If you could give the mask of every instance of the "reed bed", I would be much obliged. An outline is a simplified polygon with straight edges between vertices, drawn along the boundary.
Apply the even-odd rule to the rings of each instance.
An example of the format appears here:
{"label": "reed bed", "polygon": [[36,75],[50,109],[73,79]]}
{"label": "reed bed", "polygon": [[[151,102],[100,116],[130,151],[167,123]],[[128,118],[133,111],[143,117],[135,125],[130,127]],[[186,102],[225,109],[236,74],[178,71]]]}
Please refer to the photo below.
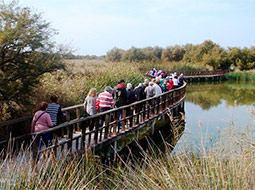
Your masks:
{"label": "reed bed", "polygon": [[160,69],[163,71],[167,72],[168,71],[188,71],[205,70],[212,70],[212,68],[208,66],[201,64],[197,63],[195,64],[187,62],[143,62],[145,63],[140,63],[138,64],[139,68],[142,73],[146,73],[151,69],[153,68]]}
{"label": "reed bed", "polygon": [[215,142],[210,148],[206,147],[208,139],[203,135],[200,140],[200,144],[192,145],[193,149],[182,146],[173,154],[171,145],[165,143],[166,148],[166,152],[161,152],[152,148],[147,151],[141,150],[142,160],[129,156],[134,160],[128,160],[116,163],[110,166],[103,165],[98,158],[87,153],[82,155],[64,156],[60,159],[56,159],[52,154],[45,155],[35,164],[25,151],[20,152],[17,157],[12,157],[8,156],[0,163],[1,183],[5,189],[137,189],[141,190],[154,189],[254,189],[255,185],[255,171],[254,126],[241,130],[232,126],[227,130],[219,132],[219,136]]}
{"label": "reed bed", "polygon": [[250,80],[254,81],[255,79],[255,70],[251,70],[247,71],[237,71],[228,73],[224,76],[229,80],[234,80],[241,81],[239,80],[243,81],[241,80],[246,81],[250,81]]}
{"label": "reed bed", "polygon": [[48,73],[43,76],[41,80],[41,85],[35,89],[38,95],[33,101],[35,102],[39,102],[43,100],[48,100],[51,94],[57,94],[60,98],[60,103],[64,106],[68,106],[82,103],[86,97],[87,94],[90,88],[96,88],[99,93],[108,85],[114,87],[120,79],[124,79],[127,83],[130,82],[135,86],[140,82],[143,82],[144,76],[139,70],[138,66],[134,63],[106,63],[102,60],[71,60],[66,62],[66,70],[60,70],[53,73]]}

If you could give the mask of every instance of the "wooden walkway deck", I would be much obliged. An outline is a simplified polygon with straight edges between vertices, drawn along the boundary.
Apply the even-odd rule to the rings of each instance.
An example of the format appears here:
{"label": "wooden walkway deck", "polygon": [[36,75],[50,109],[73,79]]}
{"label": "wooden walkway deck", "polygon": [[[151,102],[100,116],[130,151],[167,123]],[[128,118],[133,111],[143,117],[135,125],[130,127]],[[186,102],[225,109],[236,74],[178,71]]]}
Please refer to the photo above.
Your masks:
{"label": "wooden walkway deck", "polygon": [[[199,81],[216,80],[223,80],[225,75],[225,74],[229,72],[228,70],[221,70],[207,71],[204,70],[200,71],[180,71],[176,72],[180,75],[181,73],[183,74],[185,79],[190,82],[195,81]],[[166,74],[171,75],[169,74],[174,73],[174,71],[167,71]],[[149,76],[154,78],[156,76],[153,76],[149,75]]]}
{"label": "wooden walkway deck", "polygon": [[[66,115],[66,122],[42,132],[34,133],[32,134],[28,132],[16,137],[14,131],[18,128],[22,128],[26,132],[30,127],[32,116],[25,117],[15,120],[0,123],[0,128],[4,130],[6,135],[0,140],[0,148],[4,149],[8,147],[8,142],[11,142],[15,150],[18,150],[21,144],[29,144],[33,136],[37,137],[44,133],[49,132],[53,134],[53,145],[42,150],[42,152],[49,150],[54,150],[57,155],[63,152],[69,151],[73,153],[78,151],[82,151],[88,148],[90,149],[99,150],[106,146],[111,145],[116,146],[117,141],[131,134],[134,134],[134,140],[138,139],[140,130],[149,125],[152,125],[153,121],[159,119],[170,112],[174,114],[180,111],[184,112],[184,104],[186,88],[186,82],[182,87],[163,93],[161,96],[155,97],[141,101],[125,106],[105,112],[99,113],[93,116],[85,117],[81,117],[83,108],[82,104],[63,109]],[[122,112],[122,118],[118,118],[118,112]],[[93,130],[89,131],[88,129],[92,123],[93,125]],[[102,122],[102,118],[105,118],[105,122]],[[117,127],[119,123],[121,123],[121,127]]]}

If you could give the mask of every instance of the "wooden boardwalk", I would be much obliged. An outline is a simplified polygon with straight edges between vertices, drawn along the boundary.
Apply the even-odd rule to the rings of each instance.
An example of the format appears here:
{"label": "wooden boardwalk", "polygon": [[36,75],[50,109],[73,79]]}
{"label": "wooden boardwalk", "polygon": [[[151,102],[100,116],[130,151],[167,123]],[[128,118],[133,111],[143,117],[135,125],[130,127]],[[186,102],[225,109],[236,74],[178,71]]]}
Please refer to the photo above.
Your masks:
{"label": "wooden boardwalk", "polygon": [[[15,130],[18,128],[22,128],[26,132],[30,127],[32,116],[25,117],[15,120],[0,123],[0,128],[6,132],[4,138],[1,139],[0,144],[0,148],[6,148],[8,143],[6,142],[11,142],[15,150],[18,150],[22,143],[29,144],[33,136],[37,137],[46,132],[51,132],[53,136],[52,146],[44,149],[41,151],[54,150],[57,155],[69,151],[73,153],[79,151],[83,151],[88,148],[95,150],[99,150],[109,145],[116,147],[118,141],[126,137],[131,134],[134,134],[134,140],[138,140],[140,131],[147,126],[153,126],[153,123],[170,112],[173,114],[180,112],[184,112],[184,104],[186,88],[186,82],[184,85],[176,89],[164,93],[160,96],[151,98],[118,108],[87,117],[82,117],[83,105],[81,104],[62,109],[64,110],[66,117],[66,122],[42,132],[34,133],[32,134],[28,132],[18,136],[15,136]],[[122,118],[118,118],[118,112],[122,112]],[[89,131],[88,129],[92,123],[93,125],[93,130]],[[102,122],[102,118],[105,118],[105,122]],[[117,127],[119,123],[121,123],[121,127]]]}
{"label": "wooden boardwalk", "polygon": [[[204,70],[200,71],[178,71],[179,76],[182,73],[184,76],[185,80],[190,81],[188,82],[197,81],[202,81],[217,80],[221,80],[225,79],[225,74],[229,72],[228,70],[221,70],[207,71]],[[171,75],[169,74],[174,73],[174,71],[169,71],[165,73],[168,75]],[[154,78],[156,76],[153,76],[149,75],[149,76]]]}

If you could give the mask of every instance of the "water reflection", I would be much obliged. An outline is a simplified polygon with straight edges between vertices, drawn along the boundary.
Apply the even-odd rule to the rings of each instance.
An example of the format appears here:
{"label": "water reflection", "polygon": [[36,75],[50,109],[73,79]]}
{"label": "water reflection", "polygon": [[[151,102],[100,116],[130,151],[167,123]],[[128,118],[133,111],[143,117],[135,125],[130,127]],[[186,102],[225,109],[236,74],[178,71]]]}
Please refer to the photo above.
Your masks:
{"label": "water reflection", "polygon": [[253,126],[255,122],[254,112],[255,108],[255,83],[249,82],[230,82],[213,83],[203,83],[187,85],[187,92],[185,109],[186,123],[185,132],[178,146],[198,144],[203,140],[206,147],[210,146],[212,144],[217,140],[219,132],[229,128],[229,126],[234,126],[242,131],[247,126]]}
{"label": "water reflection", "polygon": [[191,102],[195,104],[200,106],[203,110],[208,110],[212,108],[221,104],[222,104],[223,99],[226,103],[226,105],[234,106],[239,105],[250,105],[255,103],[255,97],[254,99],[255,89],[255,83],[251,82],[223,82],[219,83],[201,83],[191,84],[187,86],[187,96],[186,100],[187,102]]}

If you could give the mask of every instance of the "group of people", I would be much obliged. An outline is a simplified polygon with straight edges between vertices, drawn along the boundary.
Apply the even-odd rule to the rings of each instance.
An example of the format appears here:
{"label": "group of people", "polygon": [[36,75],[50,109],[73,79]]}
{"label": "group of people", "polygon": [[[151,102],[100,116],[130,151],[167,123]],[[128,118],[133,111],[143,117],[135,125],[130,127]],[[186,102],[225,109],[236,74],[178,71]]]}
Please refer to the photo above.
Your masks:
{"label": "group of people", "polygon": [[[118,85],[113,88],[109,86],[106,86],[103,92],[102,92],[97,95],[97,91],[95,88],[91,88],[84,102],[84,109],[87,116],[91,116],[96,114],[100,112],[104,112],[114,108],[117,108],[134,103],[134,102],[143,100],[147,98],[156,97],[160,95],[165,92],[183,85],[184,79],[182,74],[178,77],[176,72],[172,75],[164,78],[161,76],[154,78],[150,81],[146,78],[143,83],[139,83],[134,89],[132,84],[130,83],[125,84],[125,80],[122,79],[118,81]],[[57,103],[59,99],[55,95],[50,98],[51,103],[43,102],[39,105],[39,110],[34,115],[31,126],[31,131],[32,133],[41,131],[49,129],[55,125],[59,124],[59,119],[64,116],[61,110],[61,106]],[[43,141],[47,147],[51,142],[51,133],[45,133],[40,136],[39,150]],[[89,125],[89,130],[93,130],[94,126],[94,122],[92,119]],[[122,118],[122,112],[121,109],[118,113],[118,119]],[[127,115],[133,114],[131,109],[127,109]],[[105,120],[103,115],[100,120],[102,126]],[[121,121],[116,125],[121,129]]]}
{"label": "group of people", "polygon": [[[49,129],[49,128],[59,124],[60,121],[63,116],[64,116],[60,106],[58,103],[58,97],[55,95],[54,95],[50,97],[50,101],[49,105],[48,103],[44,101],[39,104],[38,111],[34,114],[31,125],[31,133],[38,132]],[[39,140],[38,141],[39,145],[38,145],[40,150],[42,148],[40,147],[44,144],[43,143],[47,146],[50,145],[52,137],[51,138],[51,133],[43,133],[43,134],[39,136]]]}

